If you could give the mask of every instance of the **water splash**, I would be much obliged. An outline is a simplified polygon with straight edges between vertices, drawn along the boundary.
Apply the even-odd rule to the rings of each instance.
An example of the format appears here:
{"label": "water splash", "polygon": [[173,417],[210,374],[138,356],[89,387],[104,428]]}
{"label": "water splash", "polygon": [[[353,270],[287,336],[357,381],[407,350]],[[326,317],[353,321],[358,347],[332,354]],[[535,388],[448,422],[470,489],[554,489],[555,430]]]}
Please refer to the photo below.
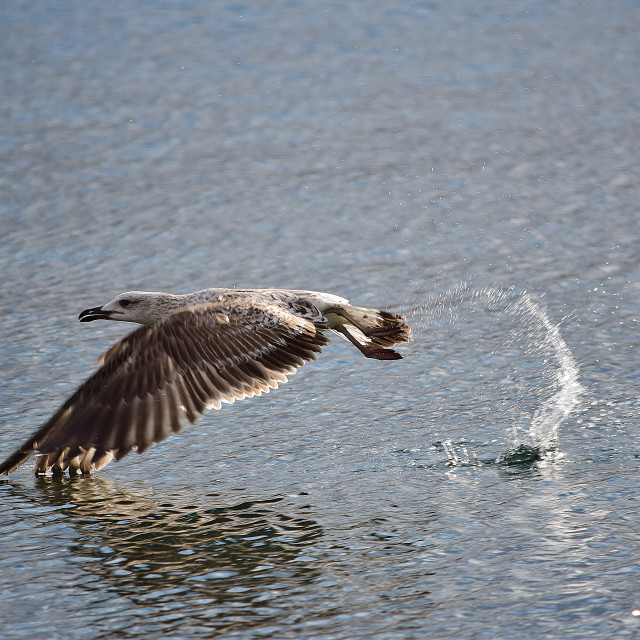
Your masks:
{"label": "water splash", "polygon": [[559,329],[559,325],[552,323],[545,308],[533,300],[528,293],[522,293],[517,300],[514,311],[537,320],[543,330],[542,340],[535,345],[537,350],[551,354],[551,358],[546,369],[550,377],[550,383],[548,387],[550,394],[534,412],[530,420],[528,430],[524,431],[514,426],[511,438],[498,458],[498,463],[511,464],[531,462],[547,457],[557,450],[559,427],[565,419],[575,408],[579,400],[582,390],[578,380],[579,372],[577,365],[568,346],[561,336]]}
{"label": "water splash", "polygon": [[457,466],[464,465],[479,466],[480,462],[475,451],[471,451],[471,455],[465,443],[453,443],[449,438],[440,444],[447,455],[447,461],[450,466]]}
{"label": "water splash", "polygon": [[[553,323],[542,303],[526,292],[492,287],[474,288],[467,282],[429,299],[426,304],[412,313],[417,329],[416,343],[421,344],[427,358],[434,360],[423,377],[438,375],[440,388],[435,392],[433,381],[429,378],[429,410],[438,426],[445,425],[448,430],[442,441],[448,464],[453,466],[478,464],[475,448],[495,450],[492,456],[481,455],[483,459],[505,465],[531,463],[558,454],[558,431],[561,424],[576,407],[580,396],[579,371],[569,348],[560,334],[559,325]],[[468,442],[464,449],[451,441],[451,428],[459,431],[453,440]]]}
{"label": "water splash", "polygon": [[513,435],[513,441],[507,445],[498,460],[500,462],[513,462],[522,457],[528,448],[532,455],[542,455],[557,448],[558,431],[561,424],[577,405],[582,389],[578,380],[579,372],[577,365],[568,346],[561,336],[558,325],[552,323],[545,309],[531,299],[530,295],[525,293],[520,297],[520,303],[526,312],[539,321],[545,330],[543,345],[553,356],[556,366],[551,372],[554,389],[552,394],[533,414],[528,432],[523,440],[516,431]]}

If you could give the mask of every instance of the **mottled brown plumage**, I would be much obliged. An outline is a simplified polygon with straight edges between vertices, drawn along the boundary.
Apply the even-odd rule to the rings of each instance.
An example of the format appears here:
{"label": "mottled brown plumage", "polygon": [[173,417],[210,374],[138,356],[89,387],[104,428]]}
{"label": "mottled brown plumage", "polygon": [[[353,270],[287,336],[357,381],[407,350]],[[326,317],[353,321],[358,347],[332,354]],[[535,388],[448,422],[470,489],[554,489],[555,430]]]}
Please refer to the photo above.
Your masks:
{"label": "mottled brown plumage", "polygon": [[331,294],[280,290],[236,290],[210,289],[185,296],[158,293],[132,292],[122,294],[106,305],[83,311],[80,320],[111,319],[143,323],[141,327],[126,336],[103,355],[100,367],[22,447],[0,465],[0,473],[8,474],[37,452],[35,471],[39,474],[66,470],[87,473],[125,455],[134,448],[141,454],[151,445],[182,429],[187,422],[193,423],[207,408],[220,408],[222,404],[264,393],[278,386],[306,362],[313,360],[327,342],[323,330],[332,329],[344,335],[368,357],[393,360],[402,356],[385,347],[410,340],[410,330],[400,315],[349,306],[347,300]]}

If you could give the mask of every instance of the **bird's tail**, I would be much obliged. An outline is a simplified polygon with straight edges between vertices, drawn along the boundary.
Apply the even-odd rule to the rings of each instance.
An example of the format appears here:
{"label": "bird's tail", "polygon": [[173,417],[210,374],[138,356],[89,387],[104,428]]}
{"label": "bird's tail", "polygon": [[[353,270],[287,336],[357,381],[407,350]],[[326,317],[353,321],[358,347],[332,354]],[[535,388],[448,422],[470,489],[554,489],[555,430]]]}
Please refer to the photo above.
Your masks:
{"label": "bird's tail", "polygon": [[335,307],[324,312],[329,328],[340,334],[351,342],[367,357],[383,360],[398,359],[402,358],[401,354],[389,348],[394,345],[408,342],[411,338],[411,330],[403,316],[382,310],[344,305]]}

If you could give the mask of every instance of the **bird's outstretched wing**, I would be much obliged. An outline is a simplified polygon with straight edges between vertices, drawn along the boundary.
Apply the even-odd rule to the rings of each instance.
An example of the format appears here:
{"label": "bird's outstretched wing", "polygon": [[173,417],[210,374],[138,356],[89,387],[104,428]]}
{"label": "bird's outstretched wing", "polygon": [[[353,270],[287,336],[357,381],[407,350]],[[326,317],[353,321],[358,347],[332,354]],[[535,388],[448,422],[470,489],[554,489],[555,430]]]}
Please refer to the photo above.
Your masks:
{"label": "bird's outstretched wing", "polygon": [[315,358],[327,341],[320,327],[275,305],[236,300],[203,305],[175,312],[153,327],[142,327],[131,333],[104,354],[101,366],[20,449],[0,465],[0,473],[8,474],[27,460],[33,452],[38,454],[35,470],[38,474],[69,469],[87,473],[125,455],[134,447],[140,454],[154,442],[158,442],[181,430],[188,420],[192,423],[208,407],[220,408],[221,404],[264,393],[277,386],[306,362]]}

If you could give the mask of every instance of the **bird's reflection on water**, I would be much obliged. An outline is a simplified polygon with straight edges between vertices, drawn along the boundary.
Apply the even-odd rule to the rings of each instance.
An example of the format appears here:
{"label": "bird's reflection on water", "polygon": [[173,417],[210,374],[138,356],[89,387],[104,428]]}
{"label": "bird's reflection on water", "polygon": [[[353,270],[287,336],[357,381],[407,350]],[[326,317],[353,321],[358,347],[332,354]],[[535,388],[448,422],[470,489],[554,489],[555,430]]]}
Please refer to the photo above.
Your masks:
{"label": "bird's reflection on water", "polygon": [[[145,623],[149,632],[170,631],[172,616],[166,617],[168,611],[180,610],[181,625],[185,624],[185,615],[195,624],[213,625],[217,630],[268,622],[287,614],[279,603],[279,596],[304,583],[310,583],[318,579],[319,572],[301,551],[324,533],[316,522],[298,515],[288,515],[277,509],[283,498],[238,503],[225,506],[201,504],[197,506],[171,501],[156,502],[153,495],[135,495],[100,477],[81,478],[38,478],[36,485],[39,506],[53,506],[78,533],[68,546],[71,560],[97,579],[102,591],[106,587],[115,597],[126,598],[146,607]],[[235,615],[240,609],[243,615],[236,620]],[[213,503],[216,496],[207,496]]]}

